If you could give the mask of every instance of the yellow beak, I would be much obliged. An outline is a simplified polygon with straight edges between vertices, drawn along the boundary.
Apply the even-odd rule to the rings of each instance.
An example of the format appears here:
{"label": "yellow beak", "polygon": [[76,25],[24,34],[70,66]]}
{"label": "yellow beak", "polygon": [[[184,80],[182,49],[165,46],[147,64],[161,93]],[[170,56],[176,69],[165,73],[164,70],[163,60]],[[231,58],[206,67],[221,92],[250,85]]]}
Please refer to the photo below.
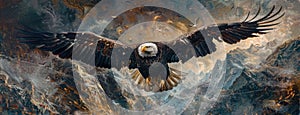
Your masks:
{"label": "yellow beak", "polygon": [[146,51],[146,47],[144,45],[141,49],[142,52],[145,52]]}

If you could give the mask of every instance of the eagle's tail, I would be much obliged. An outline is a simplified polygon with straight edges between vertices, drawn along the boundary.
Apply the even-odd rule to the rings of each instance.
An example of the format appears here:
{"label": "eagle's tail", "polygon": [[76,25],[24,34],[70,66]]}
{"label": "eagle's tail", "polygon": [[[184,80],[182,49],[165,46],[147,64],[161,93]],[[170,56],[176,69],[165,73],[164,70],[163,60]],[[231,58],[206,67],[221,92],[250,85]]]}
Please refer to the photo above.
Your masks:
{"label": "eagle's tail", "polygon": [[187,73],[184,73],[176,69],[172,68],[170,68],[170,74],[167,78],[166,80],[154,81],[151,80],[151,77],[146,79],[145,79],[137,69],[133,70],[133,72],[131,72],[131,75],[135,85],[136,85],[140,88],[143,89],[148,92],[152,91],[153,92],[160,92],[170,90],[174,87],[176,87],[181,81],[185,75]]}

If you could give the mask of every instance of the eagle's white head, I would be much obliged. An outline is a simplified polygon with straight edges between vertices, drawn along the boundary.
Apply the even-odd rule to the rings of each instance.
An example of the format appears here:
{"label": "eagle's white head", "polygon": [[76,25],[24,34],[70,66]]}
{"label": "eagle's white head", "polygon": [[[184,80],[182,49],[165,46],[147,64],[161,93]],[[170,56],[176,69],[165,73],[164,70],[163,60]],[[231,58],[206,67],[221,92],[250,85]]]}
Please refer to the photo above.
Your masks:
{"label": "eagle's white head", "polygon": [[156,44],[152,43],[145,43],[141,44],[138,48],[138,54],[142,57],[151,57],[156,56],[158,52],[158,48]]}

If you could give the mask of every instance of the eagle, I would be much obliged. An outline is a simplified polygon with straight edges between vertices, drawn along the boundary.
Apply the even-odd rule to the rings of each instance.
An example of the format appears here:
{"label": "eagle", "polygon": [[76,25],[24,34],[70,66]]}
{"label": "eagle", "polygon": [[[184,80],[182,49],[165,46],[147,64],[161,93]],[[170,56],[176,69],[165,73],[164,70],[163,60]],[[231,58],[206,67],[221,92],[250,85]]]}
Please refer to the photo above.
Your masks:
{"label": "eagle", "polygon": [[[195,31],[187,33],[171,41],[161,42],[149,41],[144,43],[128,45],[116,40],[110,39],[91,32],[64,32],[56,33],[39,31],[32,29],[21,29],[20,33],[18,37],[21,43],[26,44],[31,48],[39,49],[45,51],[49,51],[63,59],[72,59],[72,55],[74,51],[80,56],[82,61],[95,59],[93,65],[99,68],[105,68],[109,69],[114,68],[119,69],[127,66],[129,69],[134,70],[131,75],[132,78],[136,84],[146,91],[160,92],[169,90],[177,86],[183,78],[181,72],[173,68],[170,68],[168,64],[173,63],[180,62],[184,63],[193,57],[202,57],[212,53],[217,50],[215,44],[211,41],[214,39],[230,44],[235,44],[248,38],[256,37],[260,34],[265,34],[274,29],[274,26],[279,24],[278,20],[285,15],[284,11],[282,14],[282,6],[279,10],[275,11],[275,6],[273,6],[269,12],[264,16],[257,18],[260,12],[261,8],[259,8],[256,14],[250,19],[249,17],[250,11],[247,15],[245,20],[239,22],[229,23],[225,23],[213,25],[203,28],[196,29]],[[94,53],[96,57],[91,57],[89,53]],[[91,49],[90,46],[95,46],[97,49]],[[118,56],[112,56],[114,52]],[[127,57],[130,59],[124,59],[121,57]],[[153,72],[150,70],[156,70]]]}

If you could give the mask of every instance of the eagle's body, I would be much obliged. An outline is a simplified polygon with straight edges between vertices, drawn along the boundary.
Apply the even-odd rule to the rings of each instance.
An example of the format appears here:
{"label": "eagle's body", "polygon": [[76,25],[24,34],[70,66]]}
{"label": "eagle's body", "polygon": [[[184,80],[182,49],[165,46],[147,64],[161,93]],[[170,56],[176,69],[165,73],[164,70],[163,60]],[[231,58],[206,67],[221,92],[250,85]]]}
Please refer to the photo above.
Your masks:
{"label": "eagle's body", "polygon": [[[137,48],[136,47],[133,51],[130,57],[129,61],[131,62],[128,69],[132,69],[136,68],[138,69],[138,73],[141,73],[132,76],[134,80],[138,82],[137,84],[144,85],[140,83],[145,81],[147,85],[150,80],[155,81],[156,85],[163,85],[160,87],[165,87],[163,88],[149,89],[145,88],[146,91],[158,91],[167,90],[172,88],[177,85],[180,79],[181,79],[180,76],[175,74],[176,73],[169,69],[168,63],[173,62],[178,62],[179,60],[176,54],[171,48],[164,44],[159,42],[148,42],[140,44]],[[150,50],[142,52],[145,47],[152,48],[154,49]],[[155,55],[151,54],[153,51]],[[152,73],[151,70],[155,70]],[[154,69],[149,69],[152,67]],[[169,57],[173,57],[172,59]]]}
{"label": "eagle's body", "polygon": [[[168,60],[167,57],[169,57],[171,55],[176,55],[173,51],[172,49],[165,45],[161,43],[157,42],[146,42],[148,43],[152,43],[156,45],[158,50],[155,56],[144,57],[139,54],[139,52],[138,48],[136,48],[131,56],[132,58],[129,60],[132,62],[136,61],[134,67],[130,67],[130,69],[134,68],[138,68],[138,69],[145,79],[146,78],[149,76],[149,68],[152,64],[156,62],[159,63],[163,64],[166,68],[169,68],[167,62],[168,64]],[[167,76],[168,75],[171,73],[167,72]],[[178,57],[177,60],[179,61]]]}
{"label": "eagle's body", "polygon": [[[215,39],[222,40],[229,44],[235,44],[242,40],[253,37],[259,37],[254,34],[265,34],[270,30],[275,29],[271,27],[280,23],[274,23],[285,14],[283,13],[278,16],[282,9],[281,7],[277,12],[273,12],[275,7],[273,7],[269,13],[261,18],[256,19],[260,11],[260,9],[254,17],[248,20],[249,12],[247,17],[244,21],[228,24],[223,24],[213,25],[203,29],[199,29],[194,32],[181,36],[173,41],[169,42],[148,42],[136,45],[127,45],[111,39],[88,32],[73,32],[59,33],[41,32],[33,30],[21,30],[20,41],[27,44],[32,48],[36,48],[47,51],[51,51],[54,55],[58,55],[60,58],[71,59],[73,54],[80,55],[82,61],[95,59],[95,66],[103,68],[115,68],[119,69],[123,67],[127,67],[130,69],[138,69],[132,73],[132,77],[135,81],[135,83],[140,85],[147,91],[161,91],[170,90],[178,84],[182,76],[180,71],[168,67],[168,63],[178,62],[180,61],[183,63],[193,57],[202,57],[215,51],[216,51],[216,47],[212,40]],[[89,53],[95,53],[95,57],[91,57]],[[113,57],[113,52],[117,54],[117,57]],[[91,48],[90,46],[95,46],[96,50]],[[122,57],[130,57],[127,60]]]}

